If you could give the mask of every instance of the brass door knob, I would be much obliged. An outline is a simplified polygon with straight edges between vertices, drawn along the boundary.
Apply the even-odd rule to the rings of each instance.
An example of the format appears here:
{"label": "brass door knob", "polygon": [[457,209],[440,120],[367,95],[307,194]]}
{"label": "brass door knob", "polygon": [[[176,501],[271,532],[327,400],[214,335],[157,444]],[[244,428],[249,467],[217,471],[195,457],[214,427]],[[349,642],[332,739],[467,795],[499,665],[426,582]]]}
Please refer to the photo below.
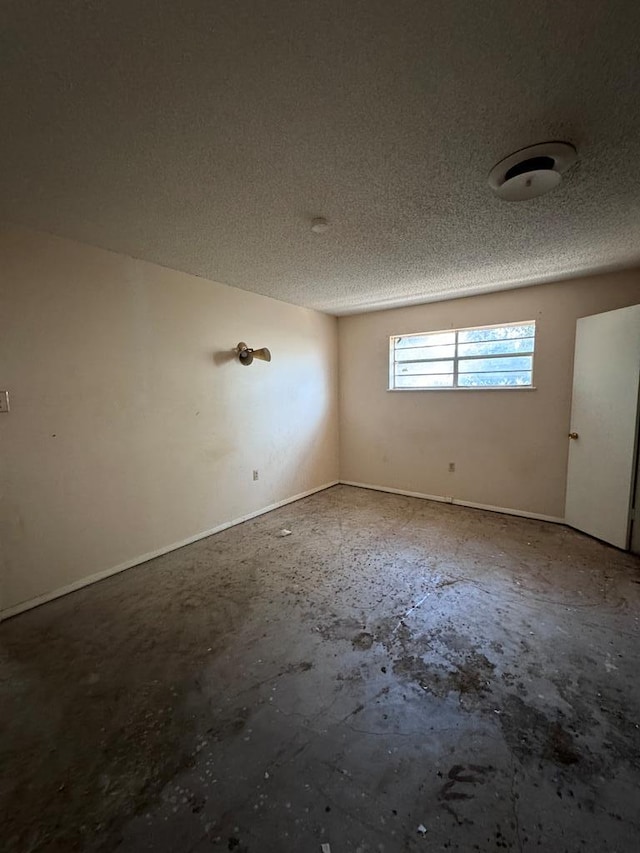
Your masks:
{"label": "brass door knob", "polygon": [[579,436],[577,432],[571,432],[567,435],[569,435],[569,438],[575,440],[579,438]]}

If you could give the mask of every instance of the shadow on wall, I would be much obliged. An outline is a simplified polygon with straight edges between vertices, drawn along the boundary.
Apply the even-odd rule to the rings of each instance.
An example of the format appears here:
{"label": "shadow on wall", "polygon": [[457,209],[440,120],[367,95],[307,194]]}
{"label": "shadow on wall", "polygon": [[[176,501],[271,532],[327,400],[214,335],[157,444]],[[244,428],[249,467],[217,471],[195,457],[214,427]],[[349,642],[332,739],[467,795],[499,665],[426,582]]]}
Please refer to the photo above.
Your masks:
{"label": "shadow on wall", "polygon": [[227,350],[216,351],[212,357],[213,362],[218,366],[222,366],[237,359],[237,351],[235,347],[234,348]]}

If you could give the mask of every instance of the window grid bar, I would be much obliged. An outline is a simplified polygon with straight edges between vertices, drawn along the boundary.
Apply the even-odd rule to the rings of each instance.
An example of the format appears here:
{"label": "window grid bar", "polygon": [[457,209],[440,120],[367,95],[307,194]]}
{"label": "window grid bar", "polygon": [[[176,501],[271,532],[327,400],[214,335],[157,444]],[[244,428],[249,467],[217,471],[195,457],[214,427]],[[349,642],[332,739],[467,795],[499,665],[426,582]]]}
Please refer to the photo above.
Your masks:
{"label": "window grid bar", "polygon": [[456,329],[455,334],[454,361],[453,365],[454,369],[453,386],[456,387],[458,386],[458,332]]}
{"label": "window grid bar", "polygon": [[[531,371],[525,368],[521,370],[470,370],[459,375],[464,376],[498,376],[502,373],[531,373]],[[429,373],[409,373],[408,376],[429,376]]]}
{"label": "window grid bar", "polygon": [[[398,379],[402,379],[418,377],[433,376],[454,376],[454,372],[447,372],[445,373],[437,373],[415,374],[405,374],[395,377]],[[517,372],[522,372],[521,370]]]}
{"label": "window grid bar", "polygon": [[[513,335],[506,334],[504,338],[495,338],[477,339],[478,343],[480,341],[511,340],[516,340],[529,337],[535,336],[529,332],[525,334]],[[459,329],[458,332],[476,331],[472,329]],[[529,326],[532,324],[516,324],[516,326]],[[502,326],[504,327],[492,327],[495,328],[516,328],[512,327]],[[475,340],[472,342],[476,342]]]}
{"label": "window grid bar", "polygon": [[[528,351],[513,351],[502,353],[487,354],[485,355],[478,354],[470,355],[461,355],[457,357],[461,360],[491,359],[493,358],[504,358],[521,357],[532,355],[534,354],[534,350]],[[461,346],[465,346],[464,342]]]}
{"label": "window grid bar", "polygon": [[457,356],[435,358],[429,359],[422,359],[394,361],[394,365],[403,365],[424,363],[426,364],[441,361],[467,361],[504,358],[525,357],[534,355],[534,351],[529,351],[525,352],[515,352],[487,355]]}
{"label": "window grid bar", "polygon": [[[527,369],[488,371],[472,371],[459,374],[461,376],[488,375],[519,374],[527,374],[533,372]],[[402,374],[396,377],[398,379],[403,379],[413,377],[436,376],[452,376],[458,377],[457,372],[435,373],[413,374]]]}
{"label": "window grid bar", "polygon": [[408,365],[415,364],[429,364],[441,362],[451,362],[453,365],[454,359],[452,356],[447,358],[420,359],[403,361],[398,361],[394,362],[396,366]]}

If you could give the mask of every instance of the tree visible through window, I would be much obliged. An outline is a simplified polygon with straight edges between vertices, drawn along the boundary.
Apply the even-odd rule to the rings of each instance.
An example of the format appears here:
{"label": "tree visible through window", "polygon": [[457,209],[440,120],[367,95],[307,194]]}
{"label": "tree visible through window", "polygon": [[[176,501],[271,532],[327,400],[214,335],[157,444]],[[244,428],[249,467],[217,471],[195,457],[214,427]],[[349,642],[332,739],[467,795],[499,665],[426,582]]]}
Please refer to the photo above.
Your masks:
{"label": "tree visible through window", "polygon": [[528,321],[514,324],[396,336],[390,337],[390,390],[521,387],[532,387],[533,359],[535,344],[535,321]]}

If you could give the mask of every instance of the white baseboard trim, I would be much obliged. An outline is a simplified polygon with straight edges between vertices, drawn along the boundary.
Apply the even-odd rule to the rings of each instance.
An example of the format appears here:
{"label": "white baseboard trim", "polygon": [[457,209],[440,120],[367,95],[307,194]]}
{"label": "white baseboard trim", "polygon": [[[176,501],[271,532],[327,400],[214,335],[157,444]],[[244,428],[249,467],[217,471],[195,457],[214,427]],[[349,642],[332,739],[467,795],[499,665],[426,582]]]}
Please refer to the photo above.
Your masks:
{"label": "white baseboard trim", "polygon": [[116,574],[178,549],[269,512],[339,484],[340,480],[335,480],[274,503],[265,507],[192,536],[180,541],[153,551],[149,552],[113,567],[96,573],[37,597],[20,603],[0,611],[0,622],[55,599]]}
{"label": "white baseboard trim", "polygon": [[433,495],[371,484],[341,480],[339,484],[395,494],[451,504],[477,509],[559,524],[565,524],[565,518],[552,516],[510,508],[501,507],[462,500],[453,497]]}

